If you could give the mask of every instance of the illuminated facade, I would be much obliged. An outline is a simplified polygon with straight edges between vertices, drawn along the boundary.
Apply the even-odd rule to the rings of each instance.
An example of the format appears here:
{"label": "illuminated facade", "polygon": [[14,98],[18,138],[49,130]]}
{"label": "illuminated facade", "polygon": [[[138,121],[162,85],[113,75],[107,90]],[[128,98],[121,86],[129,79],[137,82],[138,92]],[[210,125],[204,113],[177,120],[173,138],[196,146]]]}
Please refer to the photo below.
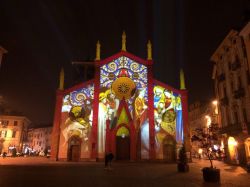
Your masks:
{"label": "illuminated facade", "polygon": [[221,120],[221,129],[222,141],[225,147],[225,151],[227,155],[227,161],[234,164],[245,164],[250,161],[249,143],[250,135],[250,74],[249,70],[250,66],[250,23],[248,23],[240,32],[236,30],[231,30],[214,53],[211,58],[214,63],[214,68],[212,77],[214,81],[216,98],[219,102],[219,113]]}
{"label": "illuminated facade", "polygon": [[0,68],[2,63],[3,54],[7,53],[8,51],[1,46],[0,47]]}
{"label": "illuminated facade", "polygon": [[11,148],[15,147],[16,148],[18,152],[22,152],[23,144],[23,143],[27,138],[27,129],[30,123],[31,123],[30,120],[23,116],[5,115],[0,115],[0,153],[4,152],[9,153]]}
{"label": "illuminated facade", "polygon": [[175,161],[177,149],[183,144],[183,138],[188,139],[185,143],[188,147],[189,138],[188,134],[187,93],[185,89],[183,72],[181,78],[181,84],[183,89],[179,90],[171,87],[154,79],[152,71],[153,62],[152,59],[152,51],[150,41],[148,44],[148,55],[147,60],[141,59],[126,51],[126,37],[123,32],[122,51],[104,60],[100,60],[100,42],[97,43],[97,47],[95,63],[96,68],[94,79],[80,84],[68,89],[63,89],[64,76],[62,70],[60,78],[60,86],[57,92],[57,97],[52,135],[51,159],[74,161],[96,159],[103,159],[106,152],[113,152],[117,160],[126,160],[159,159],[169,161]]}
{"label": "illuminated facade", "polygon": [[28,139],[27,143],[30,148],[33,148],[31,149],[37,152],[44,151],[45,151],[49,150],[51,145],[51,137],[52,127],[50,126],[48,127],[40,127],[32,128],[28,129]]}

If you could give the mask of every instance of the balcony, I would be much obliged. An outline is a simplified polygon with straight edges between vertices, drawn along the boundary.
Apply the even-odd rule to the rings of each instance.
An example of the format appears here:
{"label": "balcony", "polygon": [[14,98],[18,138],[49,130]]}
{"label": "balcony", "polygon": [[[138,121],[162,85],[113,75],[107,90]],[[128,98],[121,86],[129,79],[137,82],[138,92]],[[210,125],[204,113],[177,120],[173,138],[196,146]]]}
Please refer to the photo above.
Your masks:
{"label": "balcony", "polygon": [[225,74],[223,73],[221,74],[217,77],[217,78],[219,82],[226,80],[225,79]]}
{"label": "balcony", "polygon": [[236,71],[237,69],[241,67],[241,65],[239,61],[235,61],[235,62],[231,64],[231,69],[232,71]]}
{"label": "balcony", "polygon": [[242,129],[241,124],[237,123],[238,124],[231,124],[225,127],[223,127],[218,131],[222,134],[228,134],[229,136],[233,136],[238,134],[242,132]]}
{"label": "balcony", "polygon": [[220,104],[223,106],[228,105],[228,98],[225,96],[224,98],[220,99]]}
{"label": "balcony", "polygon": [[239,88],[238,90],[234,91],[234,98],[237,99],[238,99],[245,96],[245,92],[244,88]]}
{"label": "balcony", "polygon": [[245,125],[247,125],[248,133],[249,135],[250,133],[250,122],[249,122]]}

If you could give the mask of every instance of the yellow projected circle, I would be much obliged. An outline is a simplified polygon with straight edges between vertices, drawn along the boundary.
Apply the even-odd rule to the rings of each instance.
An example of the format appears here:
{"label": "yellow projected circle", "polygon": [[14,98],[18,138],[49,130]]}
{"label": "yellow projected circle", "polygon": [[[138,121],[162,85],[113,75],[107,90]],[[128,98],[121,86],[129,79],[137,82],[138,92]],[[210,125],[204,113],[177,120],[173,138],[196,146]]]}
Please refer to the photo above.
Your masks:
{"label": "yellow projected circle", "polygon": [[134,91],[136,87],[136,86],[133,80],[127,77],[121,77],[117,79],[112,83],[112,90],[115,94],[118,99],[122,99],[123,98],[128,99],[132,97],[134,93]]}

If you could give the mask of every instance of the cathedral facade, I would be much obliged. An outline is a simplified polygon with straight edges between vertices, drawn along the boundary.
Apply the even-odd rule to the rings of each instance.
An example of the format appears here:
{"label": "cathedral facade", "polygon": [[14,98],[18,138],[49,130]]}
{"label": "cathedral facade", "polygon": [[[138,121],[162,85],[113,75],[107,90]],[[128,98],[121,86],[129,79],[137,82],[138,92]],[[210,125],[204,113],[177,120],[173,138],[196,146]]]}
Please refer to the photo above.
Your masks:
{"label": "cathedral facade", "polygon": [[62,71],[60,78],[60,86],[57,93],[52,137],[51,158],[57,160],[73,161],[88,160],[102,160],[107,152],[112,152],[117,160],[158,160],[175,161],[179,147],[184,145],[184,139],[188,139],[188,126],[187,95],[184,84],[184,75],[181,76],[181,89],[176,89],[153,78],[153,65],[151,43],[149,42],[147,46],[147,60],[140,58],[126,51],[126,37],[123,33],[122,42],[122,50],[116,54],[109,57],[103,60],[100,59],[100,45],[98,41],[97,46],[95,64],[95,78],[67,89],[63,89],[64,76]]}

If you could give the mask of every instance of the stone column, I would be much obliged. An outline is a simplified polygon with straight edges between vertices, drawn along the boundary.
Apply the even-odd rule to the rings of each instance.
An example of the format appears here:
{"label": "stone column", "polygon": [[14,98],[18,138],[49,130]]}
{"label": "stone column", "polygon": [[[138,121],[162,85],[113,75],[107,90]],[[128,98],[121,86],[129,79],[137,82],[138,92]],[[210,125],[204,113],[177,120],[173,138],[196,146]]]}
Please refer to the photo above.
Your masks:
{"label": "stone column", "polygon": [[54,117],[53,127],[51,137],[51,159],[54,160],[58,160],[59,147],[60,139],[60,134],[61,116],[61,111],[63,99],[63,91],[61,90],[57,90],[56,97],[56,103]]}
{"label": "stone column", "polygon": [[189,153],[189,155],[188,156],[191,162],[192,157],[191,159],[191,143],[190,132],[188,120],[188,101],[187,90],[181,90],[181,99],[182,107],[183,123],[183,129],[184,141],[184,145],[187,153],[188,151]]}

